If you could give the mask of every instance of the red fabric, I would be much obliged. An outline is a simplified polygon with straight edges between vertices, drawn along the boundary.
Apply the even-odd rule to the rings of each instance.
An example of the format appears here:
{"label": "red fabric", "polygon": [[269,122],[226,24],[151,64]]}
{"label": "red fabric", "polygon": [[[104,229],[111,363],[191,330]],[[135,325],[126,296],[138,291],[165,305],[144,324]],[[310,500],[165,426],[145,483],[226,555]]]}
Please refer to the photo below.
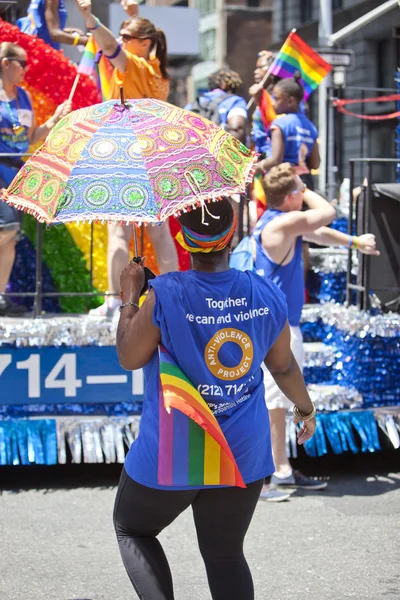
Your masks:
{"label": "red fabric", "polygon": [[400,117],[400,111],[382,115],[363,115],[352,112],[344,108],[345,105],[354,104],[362,104],[376,102],[400,102],[400,94],[393,94],[391,95],[371,98],[361,99],[338,99],[333,101],[333,106],[335,106],[339,112],[351,116],[366,120],[377,121],[391,119]]}
{"label": "red fabric", "polygon": [[[17,44],[26,51],[28,67],[25,78],[26,85],[23,86],[34,95],[34,89],[39,90],[43,96],[43,113],[49,114],[44,100],[51,101],[52,109],[68,99],[71,90],[77,73],[77,68],[66,58],[62,52],[54,49],[36,36],[31,36],[23,33],[15,26],[0,19],[0,42],[11,42]],[[94,80],[81,74],[73,100],[73,110],[101,102],[101,98]],[[35,113],[39,124],[43,122],[39,110],[39,114]]]}

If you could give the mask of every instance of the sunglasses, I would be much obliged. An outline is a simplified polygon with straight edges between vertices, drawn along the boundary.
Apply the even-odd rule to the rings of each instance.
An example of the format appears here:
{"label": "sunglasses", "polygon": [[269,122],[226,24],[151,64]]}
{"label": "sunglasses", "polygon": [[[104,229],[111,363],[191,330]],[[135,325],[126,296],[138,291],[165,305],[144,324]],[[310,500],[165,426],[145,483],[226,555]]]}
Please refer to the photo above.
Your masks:
{"label": "sunglasses", "polygon": [[121,34],[120,37],[122,41],[126,43],[134,39],[140,39],[136,37],[126,34]]}
{"label": "sunglasses", "polygon": [[15,58],[8,58],[9,62],[10,61],[18,62],[23,69],[25,69],[27,66],[27,60],[23,59]]}
{"label": "sunglasses", "polygon": [[307,188],[307,185],[304,183],[303,183],[300,188],[296,188],[295,190],[291,192],[291,194],[304,193]]}

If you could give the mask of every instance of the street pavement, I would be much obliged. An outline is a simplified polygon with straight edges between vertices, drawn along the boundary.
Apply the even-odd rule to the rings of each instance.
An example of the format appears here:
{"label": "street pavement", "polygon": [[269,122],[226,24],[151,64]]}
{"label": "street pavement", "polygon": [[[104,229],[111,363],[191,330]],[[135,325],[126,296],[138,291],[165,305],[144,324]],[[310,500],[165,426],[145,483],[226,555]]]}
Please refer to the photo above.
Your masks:
{"label": "street pavement", "polygon": [[[324,467],[331,477],[327,491],[304,494],[298,491],[288,502],[276,504],[259,502],[246,542],[245,551],[254,576],[257,600],[340,600],[350,598],[356,600],[394,600],[400,598],[400,552],[399,548],[400,482],[399,454],[393,452],[389,460],[377,456],[354,460],[342,458],[342,466]],[[136,598],[120,560],[112,525],[112,511],[120,467],[79,465],[70,467],[18,468],[3,468],[0,479],[0,600],[132,600]],[[191,513],[189,509],[160,537],[169,559],[174,579],[176,600],[210,600],[204,568],[197,547]],[[317,461],[308,462],[305,470],[316,469]]]}

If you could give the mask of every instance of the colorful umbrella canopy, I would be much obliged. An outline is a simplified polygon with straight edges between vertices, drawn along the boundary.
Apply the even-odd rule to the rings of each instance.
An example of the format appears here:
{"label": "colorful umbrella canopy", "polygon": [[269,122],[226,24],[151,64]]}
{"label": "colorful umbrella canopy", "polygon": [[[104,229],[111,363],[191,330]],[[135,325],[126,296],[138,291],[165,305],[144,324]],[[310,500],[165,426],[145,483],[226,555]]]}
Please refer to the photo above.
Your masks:
{"label": "colorful umbrella canopy", "polygon": [[244,193],[246,184],[251,178],[256,155],[225,131],[213,123],[192,113],[158,100],[129,100],[122,104],[113,100],[73,112],[56,125],[41,148],[30,158],[3,195],[3,199],[15,206],[34,215],[38,220],[50,223],[89,221],[105,221],[127,223],[157,223],[179,213],[185,208],[234,194]]}

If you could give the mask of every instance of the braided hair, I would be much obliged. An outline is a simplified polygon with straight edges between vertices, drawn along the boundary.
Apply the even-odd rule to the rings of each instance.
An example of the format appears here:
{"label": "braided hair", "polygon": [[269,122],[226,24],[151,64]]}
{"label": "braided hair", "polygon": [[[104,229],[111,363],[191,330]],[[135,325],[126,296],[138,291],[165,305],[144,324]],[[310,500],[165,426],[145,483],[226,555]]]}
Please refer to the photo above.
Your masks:
{"label": "braided hair", "polygon": [[208,87],[209,91],[213,91],[215,89],[221,89],[229,93],[235,93],[242,84],[243,83],[238,73],[234,71],[227,67],[220,69],[213,73],[208,77]]}

